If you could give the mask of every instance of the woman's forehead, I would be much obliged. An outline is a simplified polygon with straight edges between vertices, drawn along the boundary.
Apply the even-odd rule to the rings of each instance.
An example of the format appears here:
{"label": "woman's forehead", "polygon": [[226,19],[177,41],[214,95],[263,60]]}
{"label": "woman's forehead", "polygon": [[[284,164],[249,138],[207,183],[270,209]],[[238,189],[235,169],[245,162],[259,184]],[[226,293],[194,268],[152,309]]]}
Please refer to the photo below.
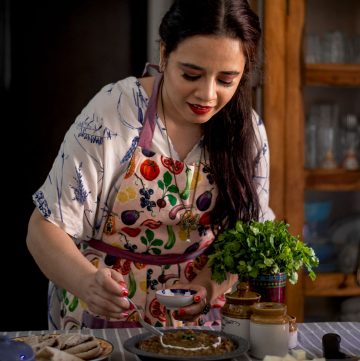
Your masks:
{"label": "woman's forehead", "polygon": [[169,55],[169,59],[179,64],[185,64],[195,68],[212,69],[221,72],[227,72],[240,71],[243,69],[245,62],[245,58],[242,45],[241,40],[235,38],[224,36],[202,35],[198,35],[187,38],[181,42],[175,50]]}

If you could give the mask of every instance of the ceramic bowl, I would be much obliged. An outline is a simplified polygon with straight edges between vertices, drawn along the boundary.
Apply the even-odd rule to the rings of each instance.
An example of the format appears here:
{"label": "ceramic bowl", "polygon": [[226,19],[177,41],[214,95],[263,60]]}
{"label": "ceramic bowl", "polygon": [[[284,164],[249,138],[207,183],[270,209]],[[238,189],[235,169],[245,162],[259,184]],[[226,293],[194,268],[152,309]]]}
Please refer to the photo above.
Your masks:
{"label": "ceramic bowl", "polygon": [[[124,342],[124,348],[128,351],[137,355],[140,360],[145,361],[221,361],[231,361],[243,354],[249,349],[249,342],[241,337],[234,335],[225,333],[221,331],[211,330],[207,330],[206,332],[213,334],[219,337],[226,338],[232,340],[235,346],[234,350],[221,355],[191,356],[170,355],[151,352],[141,350],[138,345],[142,341],[154,336],[149,333],[144,333],[131,337]],[[183,328],[177,328],[176,330],[170,329],[163,330],[164,333],[170,333]],[[203,330],[197,329],[193,329],[194,333],[199,333]]]}
{"label": "ceramic bowl", "polygon": [[30,345],[26,344],[27,343],[20,342],[13,340],[6,336],[0,336],[0,360],[15,361],[19,361],[23,360],[30,361],[35,361],[35,355],[33,350]]}
{"label": "ceramic bowl", "polygon": [[169,289],[158,290],[156,293],[156,297],[160,303],[164,305],[169,309],[175,309],[183,307],[189,305],[193,303],[193,295],[196,294],[196,290],[171,288]]}

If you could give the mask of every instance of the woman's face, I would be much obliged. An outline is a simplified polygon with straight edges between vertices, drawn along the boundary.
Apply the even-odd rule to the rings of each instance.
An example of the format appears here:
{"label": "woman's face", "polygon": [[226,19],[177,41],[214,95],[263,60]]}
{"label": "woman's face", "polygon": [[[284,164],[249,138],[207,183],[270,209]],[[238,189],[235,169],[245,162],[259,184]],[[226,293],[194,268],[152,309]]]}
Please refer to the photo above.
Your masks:
{"label": "woman's face", "polygon": [[161,44],[161,58],[165,63],[163,93],[166,117],[177,123],[187,122],[194,124],[201,124],[206,122],[228,103],[236,91],[243,73],[245,64],[245,58],[240,40],[222,36],[191,36],[181,42],[175,50],[165,60],[163,56],[165,50]]}

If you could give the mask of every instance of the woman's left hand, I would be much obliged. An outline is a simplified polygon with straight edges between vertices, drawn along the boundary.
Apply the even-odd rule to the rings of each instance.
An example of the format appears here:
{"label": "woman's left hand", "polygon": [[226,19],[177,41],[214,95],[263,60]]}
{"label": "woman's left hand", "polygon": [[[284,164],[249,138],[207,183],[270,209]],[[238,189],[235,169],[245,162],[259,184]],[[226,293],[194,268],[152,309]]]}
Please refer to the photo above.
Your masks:
{"label": "woman's left hand", "polygon": [[[172,314],[175,319],[181,321],[196,321],[201,315],[206,313],[210,310],[210,306],[207,300],[208,296],[207,294],[207,290],[204,286],[193,284],[191,284],[191,289],[197,291],[193,296],[193,303],[187,306],[175,310]],[[176,288],[183,289],[189,289],[189,284],[183,284],[177,281]]]}

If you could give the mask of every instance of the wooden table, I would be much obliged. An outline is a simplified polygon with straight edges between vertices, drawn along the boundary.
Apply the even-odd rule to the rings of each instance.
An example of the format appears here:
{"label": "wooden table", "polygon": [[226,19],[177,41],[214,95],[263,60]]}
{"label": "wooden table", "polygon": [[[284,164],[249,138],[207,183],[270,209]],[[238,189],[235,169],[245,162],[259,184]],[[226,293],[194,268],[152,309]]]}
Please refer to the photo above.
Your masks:
{"label": "wooden table", "polygon": [[[298,324],[298,345],[296,348],[304,349],[307,353],[308,358],[323,357],[322,346],[322,336],[327,333],[338,333],[341,337],[341,350],[347,354],[355,356],[356,355],[360,356],[360,322],[323,322],[319,323],[304,323]],[[114,344],[114,351],[108,359],[112,361],[139,361],[136,356],[127,352],[123,347],[123,342],[127,339],[137,334],[145,332],[142,328],[131,328],[129,329],[95,329],[97,330],[83,329],[81,332],[105,339]],[[10,337],[24,336],[32,334],[40,334],[49,331],[15,331],[13,332],[0,332],[1,335],[6,335]],[[254,360],[246,353],[235,359],[237,361]]]}

